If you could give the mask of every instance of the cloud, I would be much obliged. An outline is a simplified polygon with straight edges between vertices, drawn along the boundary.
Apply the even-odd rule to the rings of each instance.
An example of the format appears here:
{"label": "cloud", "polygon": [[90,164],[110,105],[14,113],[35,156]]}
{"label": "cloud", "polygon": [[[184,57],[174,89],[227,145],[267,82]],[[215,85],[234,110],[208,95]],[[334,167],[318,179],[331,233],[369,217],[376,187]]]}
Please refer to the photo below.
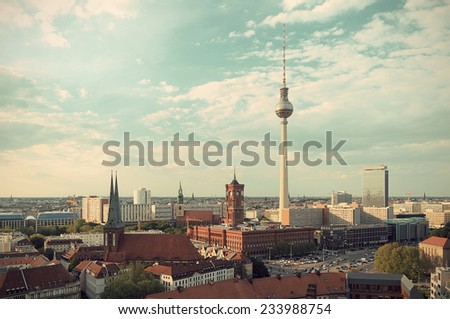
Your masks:
{"label": "cloud", "polygon": [[88,93],[87,89],[85,88],[80,88],[79,90],[79,94],[80,98],[86,98]]}
{"label": "cloud", "polygon": [[74,10],[76,15],[80,18],[85,19],[103,14],[108,14],[118,19],[132,19],[137,16],[137,12],[133,9],[134,1],[132,0],[112,0],[108,1],[98,0],[88,0],[83,6],[77,5]]}
{"label": "cloud", "polygon": [[8,1],[2,1],[0,4],[0,22],[5,24],[9,26],[26,27],[32,27],[34,23],[33,17],[25,13],[16,3]]}
{"label": "cloud", "polygon": [[169,94],[174,93],[178,91],[178,88],[174,86],[170,85],[165,81],[161,81],[159,84],[159,89]]}
{"label": "cloud", "polygon": [[243,37],[247,38],[251,37],[255,35],[255,31],[253,30],[248,30],[246,31],[241,33],[236,31],[233,31],[229,33],[228,37],[231,38],[236,38]]}
{"label": "cloud", "polygon": [[322,2],[314,1],[313,6],[300,10],[288,11],[304,3],[304,1],[284,1],[284,6],[287,11],[282,12],[276,15],[267,16],[263,21],[261,25],[267,25],[274,26],[278,23],[291,23],[314,22],[314,21],[323,22],[350,11],[359,11],[374,3],[376,0],[326,0]]}
{"label": "cloud", "polygon": [[143,79],[138,82],[140,85],[146,86],[150,84],[151,82],[151,80],[149,79]]}

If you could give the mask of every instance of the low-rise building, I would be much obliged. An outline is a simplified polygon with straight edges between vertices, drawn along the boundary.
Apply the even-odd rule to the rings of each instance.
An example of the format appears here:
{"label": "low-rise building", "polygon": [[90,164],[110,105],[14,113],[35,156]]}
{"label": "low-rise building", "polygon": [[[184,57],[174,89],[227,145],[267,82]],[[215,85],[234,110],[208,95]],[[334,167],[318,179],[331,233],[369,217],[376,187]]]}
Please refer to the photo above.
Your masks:
{"label": "low-rise building", "polygon": [[421,299],[423,298],[417,287],[404,275],[400,274],[377,274],[371,273],[352,272],[347,273],[348,291],[348,298],[351,299]]}
{"label": "low-rise building", "polygon": [[346,249],[357,249],[371,247],[377,247],[388,243],[388,227],[383,224],[366,225],[362,224],[360,225],[326,225],[321,227],[321,244],[324,248],[333,250]]}
{"label": "low-rise building", "polygon": [[389,219],[384,222],[389,228],[389,242],[412,242],[419,241],[423,239],[428,235],[429,231],[428,221],[424,218],[415,217],[417,218],[405,218]]}
{"label": "low-rise building", "polygon": [[98,246],[103,245],[104,241],[104,234],[103,232],[99,232],[97,233],[78,233],[62,234],[61,233],[60,238],[65,239],[78,239],[82,240],[83,244],[87,246]]}
{"label": "low-rise building", "polygon": [[68,226],[73,224],[74,220],[75,220],[81,217],[75,213],[64,211],[52,211],[48,212],[43,212],[38,214],[36,220],[36,227],[51,226]]}
{"label": "low-rise building", "polygon": [[270,277],[246,280],[235,278],[187,288],[181,288],[161,293],[148,295],[146,298],[151,299],[165,299],[169,298],[174,299],[287,299],[302,298],[325,299],[337,299],[346,298],[346,281],[344,273],[323,273],[305,274],[299,273],[298,275]]}
{"label": "low-rise building", "polygon": [[0,213],[0,228],[9,228],[14,229],[26,226],[25,223],[25,218],[23,214],[19,213]]}
{"label": "low-rise building", "polygon": [[419,249],[424,253],[430,257],[436,259],[437,266],[441,266],[450,265],[450,239],[433,236],[419,243]]}
{"label": "low-rise building", "polygon": [[430,299],[450,299],[450,267],[437,267],[434,273],[431,274],[430,289]]}
{"label": "low-rise building", "polygon": [[60,264],[42,267],[22,269],[9,269],[4,275],[0,276],[0,298],[13,299],[76,299],[80,298],[80,283]]}
{"label": "low-rise building", "polygon": [[118,264],[114,263],[109,263],[98,261],[85,260],[81,262],[74,268],[72,272],[79,278],[81,291],[90,299],[99,299],[103,293],[107,284],[114,280],[121,270]]}
{"label": "low-rise building", "polygon": [[232,262],[226,260],[208,259],[195,263],[188,264],[172,263],[162,263],[153,265],[146,268],[145,271],[154,275],[161,283],[165,288],[166,291],[177,289],[179,286],[184,288],[206,284],[211,284],[220,281],[234,278],[234,266]]}
{"label": "low-rise building", "polygon": [[444,226],[445,225],[450,222],[450,211],[446,211],[444,212],[427,212],[425,213],[427,220],[428,218],[430,228],[439,228]]}
{"label": "low-rise building", "polygon": [[78,238],[79,239],[74,239],[55,237],[50,237],[45,240],[44,245],[44,249],[51,249],[56,252],[59,253],[64,253],[70,250],[74,245],[78,245],[82,244],[82,240]]}

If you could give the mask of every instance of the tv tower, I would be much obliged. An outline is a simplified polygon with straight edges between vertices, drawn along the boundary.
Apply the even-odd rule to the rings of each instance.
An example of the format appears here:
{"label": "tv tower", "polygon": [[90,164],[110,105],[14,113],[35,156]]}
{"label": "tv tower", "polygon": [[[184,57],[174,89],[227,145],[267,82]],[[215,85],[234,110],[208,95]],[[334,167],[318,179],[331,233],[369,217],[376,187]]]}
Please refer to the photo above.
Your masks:
{"label": "tv tower", "polygon": [[285,50],[286,46],[285,25],[283,23],[283,53],[282,64],[283,68],[282,87],[280,90],[280,99],[276,106],[275,111],[276,115],[281,119],[281,129],[280,152],[280,156],[279,160],[280,166],[280,184],[279,207],[280,211],[289,207],[288,190],[288,185],[287,156],[287,125],[288,123],[287,118],[293,114],[293,106],[288,97],[288,89],[286,86],[286,67]]}

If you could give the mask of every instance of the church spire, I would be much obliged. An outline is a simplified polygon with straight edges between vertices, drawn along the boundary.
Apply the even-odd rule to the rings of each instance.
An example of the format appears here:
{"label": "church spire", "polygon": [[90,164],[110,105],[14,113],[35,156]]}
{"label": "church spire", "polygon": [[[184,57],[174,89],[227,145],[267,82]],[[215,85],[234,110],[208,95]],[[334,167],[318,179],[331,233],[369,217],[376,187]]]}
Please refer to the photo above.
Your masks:
{"label": "church spire", "polygon": [[117,171],[115,178],[115,188],[114,185],[113,178],[113,174],[111,171],[111,178],[110,195],[109,204],[108,219],[105,225],[105,228],[123,228],[124,226],[121,217],[121,213],[119,197],[118,182],[117,175]]}
{"label": "church spire", "polygon": [[184,200],[183,189],[182,191],[181,180],[179,184],[178,197],[177,204],[183,204]]}

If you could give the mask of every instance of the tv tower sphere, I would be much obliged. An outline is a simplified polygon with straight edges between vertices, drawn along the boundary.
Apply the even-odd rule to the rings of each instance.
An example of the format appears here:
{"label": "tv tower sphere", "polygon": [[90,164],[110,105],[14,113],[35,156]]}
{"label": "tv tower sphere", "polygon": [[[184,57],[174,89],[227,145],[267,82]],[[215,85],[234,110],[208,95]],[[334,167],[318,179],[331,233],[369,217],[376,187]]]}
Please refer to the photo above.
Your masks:
{"label": "tv tower sphere", "polygon": [[275,112],[278,117],[283,118],[287,118],[292,115],[293,111],[293,107],[292,103],[288,100],[288,88],[284,87],[283,86],[280,90],[280,99],[278,103],[276,105]]}

